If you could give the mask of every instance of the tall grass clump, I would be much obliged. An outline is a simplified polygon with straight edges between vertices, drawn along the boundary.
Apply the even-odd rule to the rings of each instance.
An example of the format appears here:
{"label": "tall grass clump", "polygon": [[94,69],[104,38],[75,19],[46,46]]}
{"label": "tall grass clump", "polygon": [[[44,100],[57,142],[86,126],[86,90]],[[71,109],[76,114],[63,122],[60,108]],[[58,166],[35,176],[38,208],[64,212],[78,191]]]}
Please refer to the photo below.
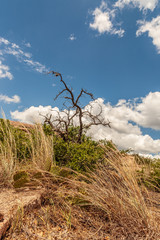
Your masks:
{"label": "tall grass clump", "polygon": [[11,127],[8,120],[4,119],[0,119],[0,171],[1,177],[0,175],[1,180],[1,184],[5,182],[6,185],[11,184],[12,178],[16,168],[16,164],[17,150],[15,139],[13,135]]}
{"label": "tall grass clump", "polygon": [[43,126],[40,124],[36,124],[32,132],[33,133],[29,135],[29,139],[31,143],[31,162],[33,163],[34,167],[40,170],[46,171],[50,171],[51,167],[54,163],[54,157],[53,140],[53,136],[51,135],[46,135],[44,131]]}
{"label": "tall grass clump", "polygon": [[48,136],[44,133],[42,125],[38,124],[33,126],[33,128],[29,129],[22,124],[20,124],[21,128],[23,126],[23,131],[20,127],[15,127],[11,124],[9,120],[4,119],[0,119],[0,175],[1,185],[11,186],[14,180],[14,176],[17,172],[26,171],[26,172],[31,170],[34,171],[49,171],[51,167],[54,162],[53,137],[52,136]]}

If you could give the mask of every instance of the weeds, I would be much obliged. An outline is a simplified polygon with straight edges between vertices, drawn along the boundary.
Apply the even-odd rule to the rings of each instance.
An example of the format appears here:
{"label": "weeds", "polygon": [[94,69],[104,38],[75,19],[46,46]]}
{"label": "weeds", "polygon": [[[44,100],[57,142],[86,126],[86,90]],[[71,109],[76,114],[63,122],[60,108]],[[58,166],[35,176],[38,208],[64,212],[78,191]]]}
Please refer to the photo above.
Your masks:
{"label": "weeds", "polygon": [[16,230],[21,231],[23,224],[24,213],[24,209],[23,206],[19,206],[16,214],[12,223],[11,232],[14,232]]}

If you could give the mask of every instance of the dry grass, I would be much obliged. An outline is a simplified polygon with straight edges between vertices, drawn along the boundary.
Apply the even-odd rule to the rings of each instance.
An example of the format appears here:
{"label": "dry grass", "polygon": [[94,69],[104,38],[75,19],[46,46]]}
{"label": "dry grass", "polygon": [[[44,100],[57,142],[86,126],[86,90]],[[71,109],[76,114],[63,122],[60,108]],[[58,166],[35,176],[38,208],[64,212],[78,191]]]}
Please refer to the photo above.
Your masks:
{"label": "dry grass", "polygon": [[0,176],[1,184],[5,183],[6,185],[10,185],[13,178],[16,168],[16,161],[15,157],[17,149],[16,148],[15,139],[12,133],[11,132],[10,128],[6,119],[5,118],[3,122],[0,122],[0,130],[1,130],[4,137],[4,142],[0,141]]}
{"label": "dry grass", "polygon": [[[117,239],[120,240],[126,239],[127,240],[153,240],[151,239],[159,240],[158,221],[155,225],[155,219],[148,214],[138,215],[139,209],[132,208],[130,211],[131,216],[127,215],[124,208],[123,214],[121,210],[122,206],[121,204],[117,210],[117,205],[113,205],[115,203],[110,201],[113,199],[106,199],[107,203],[103,202],[103,206],[105,209],[102,209],[102,197],[104,198],[105,193],[101,196],[102,190],[98,195],[96,191],[96,202],[95,201],[94,195],[90,195],[95,193],[92,189],[90,189],[89,195],[89,199],[86,190],[84,185],[80,185],[78,190],[77,184],[71,184],[66,181],[60,184],[51,182],[50,181],[48,192],[45,203],[39,210],[35,209],[27,215],[20,212],[17,217],[21,222],[16,223],[17,228],[15,228],[15,223],[11,233],[7,235],[6,239],[10,240],[13,239],[17,240],[30,239],[36,240],[43,239],[67,240],[71,239],[82,240],[89,240],[93,239],[106,240],[104,239],[113,240]],[[110,213],[110,219],[108,216],[108,206],[106,209],[106,204],[115,208],[113,209],[109,209]],[[122,207],[125,208],[126,203],[125,202]],[[94,188],[91,183],[90,187]],[[116,194],[112,195],[117,198]],[[143,219],[146,215],[147,219]],[[145,223],[141,221],[146,220]],[[85,199],[86,194],[87,198]],[[90,203],[87,200],[90,200]],[[101,203],[97,205],[97,203]]]}
{"label": "dry grass", "polygon": [[50,136],[46,136],[43,130],[43,128],[41,124],[36,124],[38,125],[35,125],[34,133],[34,137],[33,139],[33,135],[29,135],[30,143],[31,141],[32,151],[32,157],[31,161],[34,165],[34,167],[38,170],[48,171],[50,170],[53,163],[54,156],[53,147],[53,138]]}
{"label": "dry grass", "polygon": [[[156,213],[149,195],[144,187],[138,185],[136,171],[133,171],[133,161],[130,167],[128,162],[124,163],[124,159],[120,153],[116,150],[110,149],[102,146],[106,157],[105,158],[104,164],[98,164],[96,171],[88,173],[84,175],[71,170],[71,169],[64,168],[63,170],[69,173],[67,177],[62,177],[50,172],[53,162],[54,157],[53,146],[53,141],[51,137],[45,135],[41,125],[36,125],[34,137],[26,132],[28,135],[32,151],[32,156],[29,162],[18,163],[15,158],[16,154],[16,148],[14,136],[12,134],[6,120],[4,122],[5,126],[4,143],[0,142],[0,166],[1,178],[5,183],[10,184],[13,180],[13,176],[17,170],[25,168],[43,172],[44,177],[42,181],[48,192],[48,196],[46,199],[45,206],[39,210],[36,210],[31,214],[20,217],[21,224],[17,224],[19,228],[14,230],[6,239],[75,239],[105,239],[134,240],[156,240],[160,239],[160,219]],[[135,170],[137,164],[134,162]],[[1,125],[0,129],[4,129]],[[43,231],[43,234],[38,233]],[[147,197],[147,203],[145,200]]]}
{"label": "dry grass", "polygon": [[[126,171],[126,166],[121,160],[121,155],[112,150],[108,152],[107,148],[107,157],[105,165],[98,166],[98,169],[93,173],[86,177],[78,174],[79,179],[84,179],[84,181],[80,181],[75,179],[66,180],[67,186],[65,184],[60,188],[57,189],[57,196],[58,196],[65,201],[68,199],[71,205],[90,206],[93,208],[97,209],[106,216],[107,222],[111,223],[109,232],[113,239],[156,239],[154,240],[160,239],[160,231],[159,224],[153,211],[147,206],[143,196],[142,191],[137,182],[135,173],[132,169],[127,167],[128,171]],[[146,189],[144,190],[146,195],[148,195]]]}
{"label": "dry grass", "polygon": [[[19,124],[20,127],[29,140],[25,143],[27,148],[27,144],[29,145],[31,157],[30,159],[24,159],[21,161],[17,160],[17,148],[16,143],[15,136],[12,131],[9,123],[4,117],[4,120],[0,122],[0,130],[3,136],[3,141],[0,140],[0,175],[1,185],[9,186],[7,187],[12,186],[13,178],[14,175],[17,171],[24,170],[26,171],[31,169],[34,171],[49,171],[53,163],[54,156],[53,147],[53,140],[50,136],[46,136],[43,130],[42,125],[38,124],[31,128],[29,125],[29,129],[26,124]],[[30,128],[35,133],[33,134],[30,133]],[[17,129],[17,124],[16,127]]]}

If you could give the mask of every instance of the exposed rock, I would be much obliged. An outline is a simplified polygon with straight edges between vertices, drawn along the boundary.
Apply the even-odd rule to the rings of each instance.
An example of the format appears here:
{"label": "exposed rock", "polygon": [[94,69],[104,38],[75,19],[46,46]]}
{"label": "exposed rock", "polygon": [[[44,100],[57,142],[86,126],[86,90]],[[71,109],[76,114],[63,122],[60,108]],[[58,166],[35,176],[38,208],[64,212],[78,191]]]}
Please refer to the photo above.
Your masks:
{"label": "exposed rock", "polygon": [[0,189],[1,193],[0,191],[0,240],[2,237],[6,232],[9,227],[10,227],[12,220],[15,216],[19,208],[23,209],[24,213],[26,213],[28,211],[34,209],[32,208],[37,208],[41,206],[42,201],[44,197],[45,190],[42,188],[38,188],[34,190],[27,189],[23,189],[22,191],[17,192],[16,190],[10,189]]}

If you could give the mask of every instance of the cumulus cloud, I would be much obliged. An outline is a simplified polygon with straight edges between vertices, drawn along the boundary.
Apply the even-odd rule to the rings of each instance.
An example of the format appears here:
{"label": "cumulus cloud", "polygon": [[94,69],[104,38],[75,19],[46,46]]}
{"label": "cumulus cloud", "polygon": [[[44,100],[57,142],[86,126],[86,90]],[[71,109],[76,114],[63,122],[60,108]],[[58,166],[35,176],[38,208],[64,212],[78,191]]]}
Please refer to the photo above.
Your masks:
{"label": "cumulus cloud", "polygon": [[5,95],[0,94],[0,101],[2,101],[9,104],[12,103],[19,103],[20,101],[20,97],[17,95],[15,95],[11,97],[9,97]]}
{"label": "cumulus cloud", "polygon": [[92,13],[92,14],[94,18],[93,22],[89,25],[91,29],[97,30],[99,34],[108,33],[114,35],[118,35],[119,37],[123,37],[124,33],[124,30],[120,28],[121,29],[117,29],[114,25],[113,22],[115,17],[115,13],[114,10],[110,11],[112,10],[108,9],[107,5],[103,0],[99,8],[97,7]]}
{"label": "cumulus cloud", "polygon": [[13,76],[10,71],[9,66],[2,64],[2,62],[0,59],[0,79],[4,78],[8,78],[10,80],[14,79],[13,78]]}
{"label": "cumulus cloud", "polygon": [[146,32],[148,33],[148,36],[152,38],[152,41],[153,43],[156,47],[159,54],[160,54],[160,16],[155,17],[157,18],[153,18],[150,22],[143,20],[145,21],[138,21],[139,26],[140,26],[136,33],[137,36],[139,36]]}
{"label": "cumulus cloud", "polygon": [[141,98],[141,103],[137,104],[137,105],[135,108],[135,110],[137,114],[135,114],[135,122],[140,125],[147,128],[151,128],[156,130],[160,130],[160,114],[159,110],[160,102],[160,92],[153,92],[155,93],[150,92],[145,98]]}
{"label": "cumulus cloud", "polygon": [[20,112],[17,110],[13,112],[11,112],[11,117],[16,120],[18,120],[22,122],[29,123],[40,123],[38,122],[42,123],[44,119],[43,115],[44,116],[48,114],[53,114],[52,110],[58,110],[58,108],[54,108],[54,109],[50,106],[44,106],[46,107],[39,105],[41,106],[37,107],[31,106],[31,107],[27,109],[22,112]]}
{"label": "cumulus cloud", "polygon": [[[151,92],[143,98],[130,100],[127,101],[123,99],[118,102],[114,107],[109,103],[104,103],[104,100],[100,98],[89,103],[92,105],[92,110],[95,114],[99,112],[99,106],[103,107],[102,108],[102,117],[108,122],[108,118],[111,123],[111,128],[106,127],[102,126],[94,126],[86,133],[90,136],[96,140],[103,139],[112,140],[119,148],[124,149],[130,148],[139,153],[146,154],[158,154],[160,151],[160,139],[155,140],[150,136],[146,134],[144,136],[140,127],[152,128],[153,129],[160,130],[160,115],[159,111],[160,99],[160,92]],[[11,117],[14,119],[19,120],[23,122],[32,123],[38,121],[42,123],[44,119],[41,115],[53,114],[53,118],[56,117],[56,112],[59,111],[60,112],[58,108],[53,108],[49,106],[42,107],[44,106],[35,107],[33,106],[21,112],[17,110],[18,111],[11,112]],[[87,122],[89,120],[85,119],[83,120]]]}
{"label": "cumulus cloud", "polygon": [[156,7],[158,3],[158,0],[118,0],[114,5],[114,6],[122,9],[123,8],[127,5],[137,7],[141,10],[149,10],[153,11]]}
{"label": "cumulus cloud", "polygon": [[[11,42],[6,39],[2,37],[0,37],[0,53],[1,57],[5,58],[6,55],[10,55],[14,56],[17,60],[19,62],[24,63],[36,71],[41,73],[43,72],[47,72],[48,70],[46,66],[37,61],[34,61],[32,57],[32,54],[28,52],[25,52],[20,46],[15,43]],[[0,64],[0,78],[4,78],[7,77],[10,79],[14,78],[13,77],[11,73],[9,71],[9,67],[4,65],[3,66],[1,61]],[[28,43],[25,45],[28,47],[32,46]],[[8,67],[8,71],[7,69]]]}

